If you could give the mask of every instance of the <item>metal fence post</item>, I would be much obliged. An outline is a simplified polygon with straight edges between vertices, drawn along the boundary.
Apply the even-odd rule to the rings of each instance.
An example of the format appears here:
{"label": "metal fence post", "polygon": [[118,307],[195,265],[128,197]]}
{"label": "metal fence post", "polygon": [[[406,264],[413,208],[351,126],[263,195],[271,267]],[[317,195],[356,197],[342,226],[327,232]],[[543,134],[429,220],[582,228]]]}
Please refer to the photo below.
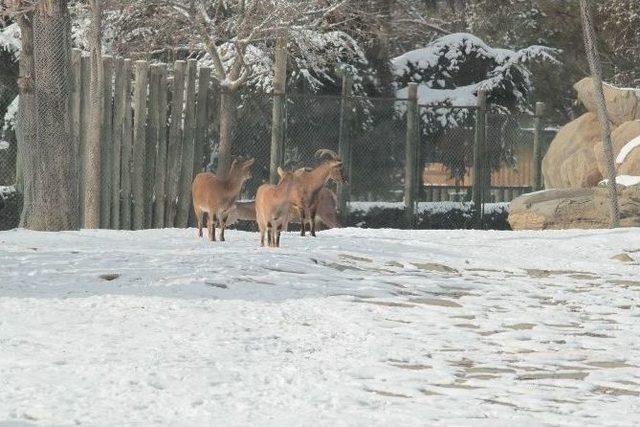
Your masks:
{"label": "metal fence post", "polygon": [[348,182],[338,184],[338,203],[341,220],[343,224],[346,224],[349,215],[348,204],[350,200],[351,162],[351,137],[350,132],[351,120],[353,76],[347,71],[343,71],[342,80],[341,105],[340,114],[339,141],[339,156],[343,163],[343,169]]}
{"label": "metal fence post", "polygon": [[476,126],[474,143],[473,172],[473,189],[474,215],[474,222],[478,228],[482,228],[483,218],[482,205],[484,200],[485,186],[486,158],[485,154],[486,142],[486,124],[487,94],[485,90],[479,90],[477,96]]}
{"label": "metal fence post", "polygon": [[287,36],[285,31],[278,37],[276,49],[274,87],[273,101],[271,143],[270,156],[270,181],[273,185],[278,182],[279,178],[277,171],[278,167],[281,166],[283,155],[283,148],[285,133],[285,99],[287,64]]}
{"label": "metal fence post", "polygon": [[404,199],[405,205],[405,218],[408,228],[414,228],[415,208],[417,185],[417,175],[419,128],[418,101],[418,83],[409,83],[408,88],[407,119],[406,123],[407,127],[406,138],[405,161]]}
{"label": "metal fence post", "polygon": [[532,169],[532,191],[539,191],[543,189],[542,176],[541,170],[542,164],[542,144],[543,122],[543,117],[545,110],[545,104],[542,102],[537,102],[535,110],[534,129]]}

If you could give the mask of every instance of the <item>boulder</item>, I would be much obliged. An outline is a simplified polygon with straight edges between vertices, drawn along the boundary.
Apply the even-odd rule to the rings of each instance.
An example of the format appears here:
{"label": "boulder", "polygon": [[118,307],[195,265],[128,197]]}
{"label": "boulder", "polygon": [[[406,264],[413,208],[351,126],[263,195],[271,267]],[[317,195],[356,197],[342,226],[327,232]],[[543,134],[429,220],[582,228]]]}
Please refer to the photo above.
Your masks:
{"label": "boulder", "polygon": [[[587,113],[563,126],[551,143],[542,163],[542,171],[546,188],[565,188],[591,186],[598,182],[602,176],[598,168],[593,149],[594,145],[601,139],[601,129],[597,116],[593,113]],[[563,167],[564,162],[569,163]]]}
{"label": "boulder", "polygon": [[629,147],[631,151],[624,155],[623,154],[624,158],[620,164],[617,164],[618,175],[640,176],[640,132],[639,136],[628,142],[632,145]]}
{"label": "boulder", "polygon": [[569,156],[562,164],[560,168],[561,177],[567,188],[587,188],[595,186],[601,181],[603,176],[598,168],[593,148],[589,147],[581,147]]}
{"label": "boulder", "polygon": [[[622,124],[612,132],[611,136],[613,149],[614,161],[617,157],[625,145],[640,135],[640,120],[634,120]],[[606,177],[606,165],[604,157],[603,145],[602,141],[598,141],[594,146],[594,152],[598,166],[599,171],[601,172],[602,176]],[[640,170],[637,170],[638,174],[640,174]]]}
{"label": "boulder", "polygon": [[[610,120],[617,126],[628,121],[640,119],[640,91],[631,89],[618,88],[612,85],[604,83],[604,93],[609,116]],[[597,113],[597,105],[595,101],[593,85],[593,80],[589,77],[583,79],[574,85],[574,89],[577,91],[578,99],[586,108],[590,112]]]}
{"label": "boulder", "polygon": [[[548,190],[522,195],[511,202],[508,220],[513,230],[570,229],[574,228],[585,229],[609,228],[608,191],[606,187],[594,187],[590,188]],[[626,227],[640,227],[640,184],[629,187],[618,187],[621,216],[621,226]]]}

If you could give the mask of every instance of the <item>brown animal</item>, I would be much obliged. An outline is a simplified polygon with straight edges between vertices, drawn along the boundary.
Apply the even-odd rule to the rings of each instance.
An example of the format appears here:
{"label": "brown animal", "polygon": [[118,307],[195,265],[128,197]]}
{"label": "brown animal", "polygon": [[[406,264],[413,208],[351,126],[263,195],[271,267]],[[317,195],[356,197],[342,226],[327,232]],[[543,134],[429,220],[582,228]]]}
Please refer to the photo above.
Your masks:
{"label": "brown animal", "polygon": [[207,213],[207,226],[210,241],[215,241],[215,222],[217,221],[220,228],[220,240],[225,241],[224,233],[229,213],[234,209],[235,202],[245,181],[251,177],[250,168],[256,160],[252,158],[247,160],[235,159],[232,164],[227,179],[221,179],[211,172],[199,173],[195,178],[192,185],[193,204],[198,230],[198,236],[203,237],[202,229],[204,222],[204,214]]}
{"label": "brown animal", "polygon": [[[319,220],[328,228],[341,228],[337,213],[337,202],[335,194],[328,187],[323,187],[318,194],[318,201],[316,217],[316,224]],[[255,201],[246,201],[244,202],[236,202],[235,209],[230,213],[227,221],[227,225],[235,224],[238,220],[252,221],[256,221]],[[289,223],[300,223],[300,218],[298,210],[291,206],[289,214]]]}
{"label": "brown animal", "polygon": [[291,201],[294,197],[296,189],[293,172],[286,172],[279,168],[278,171],[280,178],[278,185],[266,184],[261,185],[257,190],[255,203],[256,219],[259,229],[261,240],[261,246],[265,247],[265,235],[267,235],[268,242],[267,243],[269,247],[279,247],[281,232],[287,228],[289,213],[291,205]]}
{"label": "brown animal", "polygon": [[294,173],[297,190],[297,198],[292,202],[299,212],[301,223],[301,236],[305,236],[306,224],[309,223],[310,229],[310,233],[314,238],[316,235],[316,218],[318,207],[320,191],[329,179],[333,179],[335,182],[342,183],[347,182],[343,169],[343,164],[335,152],[325,149],[321,149],[314,154],[318,157],[329,156],[329,158],[319,165],[312,169],[308,168],[297,169]]}

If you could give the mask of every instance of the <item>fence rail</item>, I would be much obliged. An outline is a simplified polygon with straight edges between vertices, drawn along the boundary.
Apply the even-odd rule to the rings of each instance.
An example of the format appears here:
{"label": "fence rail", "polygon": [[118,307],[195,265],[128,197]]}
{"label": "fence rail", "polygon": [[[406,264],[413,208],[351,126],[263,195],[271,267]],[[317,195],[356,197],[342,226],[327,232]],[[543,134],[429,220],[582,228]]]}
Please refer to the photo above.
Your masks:
{"label": "fence rail", "polygon": [[[523,193],[540,187],[540,161],[549,139],[542,126],[543,105],[538,105],[525,130],[514,116],[493,111],[482,105],[466,107],[441,105],[419,105],[416,97],[397,99],[353,96],[349,79],[345,77],[342,95],[289,94],[261,95],[248,90],[233,94],[233,120],[232,143],[234,154],[256,157],[252,180],[248,182],[241,197],[252,198],[258,186],[269,179],[274,164],[295,168],[317,163],[314,153],[322,147],[341,153],[349,179],[349,185],[337,187],[342,217],[348,216],[348,201],[405,202],[406,223],[412,223],[418,202],[471,201],[474,188],[478,193],[476,203],[507,202]],[[100,193],[100,227],[115,229],[185,227],[192,223],[190,185],[195,174],[214,166],[217,159],[219,92],[210,69],[200,66],[193,60],[162,64],[105,56],[102,62],[105,84],[100,157],[101,173],[100,188],[87,189],[84,180],[79,181],[79,195]],[[73,87],[71,108],[73,135],[81,178],[85,167],[86,138],[89,125],[89,58],[75,49],[72,58]],[[15,137],[4,135],[10,141],[0,146],[0,187],[5,201],[0,207],[0,227],[16,226],[20,208],[6,209],[8,189],[17,182]],[[279,157],[272,165],[272,153]]]}

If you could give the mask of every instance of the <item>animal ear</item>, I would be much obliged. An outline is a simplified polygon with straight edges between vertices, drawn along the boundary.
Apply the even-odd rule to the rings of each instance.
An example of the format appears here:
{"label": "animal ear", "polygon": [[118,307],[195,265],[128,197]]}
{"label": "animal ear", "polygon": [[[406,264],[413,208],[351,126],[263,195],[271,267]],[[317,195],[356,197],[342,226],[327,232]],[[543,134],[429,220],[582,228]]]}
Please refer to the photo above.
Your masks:
{"label": "animal ear", "polygon": [[231,164],[231,168],[235,168],[233,167],[237,166],[238,162],[238,158],[234,158]]}
{"label": "animal ear", "polygon": [[277,170],[278,175],[282,178],[283,177],[285,173],[281,167],[278,167]]}
{"label": "animal ear", "polygon": [[248,167],[254,164],[255,162],[255,158],[252,158],[248,160],[244,163],[245,168],[246,167]]}
{"label": "animal ear", "polygon": [[342,166],[343,162],[341,161],[337,161],[334,165],[334,167],[337,167]]}

